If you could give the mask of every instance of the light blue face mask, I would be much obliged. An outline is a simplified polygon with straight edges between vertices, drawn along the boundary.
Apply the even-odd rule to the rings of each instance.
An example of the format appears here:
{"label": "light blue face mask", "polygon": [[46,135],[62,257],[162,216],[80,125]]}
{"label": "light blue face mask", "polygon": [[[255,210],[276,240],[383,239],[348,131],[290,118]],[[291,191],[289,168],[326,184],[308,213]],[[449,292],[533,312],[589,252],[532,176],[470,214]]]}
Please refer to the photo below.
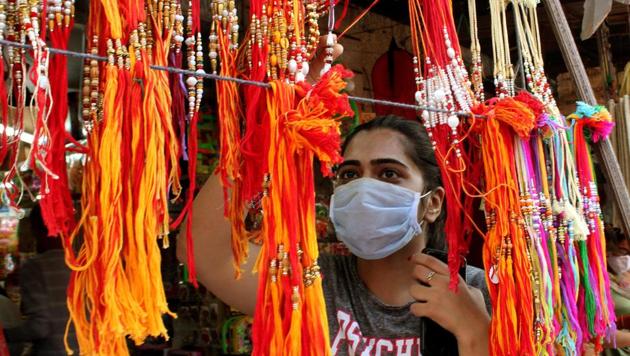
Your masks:
{"label": "light blue face mask", "polygon": [[392,184],[369,178],[361,178],[336,188],[331,199],[330,217],[334,225],[337,237],[343,242],[353,254],[361,258],[371,260],[384,258],[403,248],[417,235],[421,233],[422,229],[417,217],[420,200],[431,193],[421,194],[415,191]]}

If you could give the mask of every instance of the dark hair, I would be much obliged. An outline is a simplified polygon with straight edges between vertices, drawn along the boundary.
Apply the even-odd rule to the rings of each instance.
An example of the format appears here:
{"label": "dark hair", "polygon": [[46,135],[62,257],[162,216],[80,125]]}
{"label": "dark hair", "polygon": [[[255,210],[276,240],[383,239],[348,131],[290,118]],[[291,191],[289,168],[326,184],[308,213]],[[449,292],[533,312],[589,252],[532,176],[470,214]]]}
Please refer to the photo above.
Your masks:
{"label": "dark hair", "polygon": [[[370,131],[378,129],[386,129],[394,131],[403,135],[407,139],[404,145],[406,149],[406,153],[422,173],[427,189],[432,190],[442,186],[441,172],[436,160],[430,139],[426,131],[419,122],[407,119],[394,115],[388,115],[379,117],[358,126],[347,136],[342,147],[342,152],[344,154],[349,144],[359,132]],[[428,225],[427,230],[427,247],[444,250],[445,246],[443,235],[443,229],[445,218],[445,209],[443,209],[436,221]]]}

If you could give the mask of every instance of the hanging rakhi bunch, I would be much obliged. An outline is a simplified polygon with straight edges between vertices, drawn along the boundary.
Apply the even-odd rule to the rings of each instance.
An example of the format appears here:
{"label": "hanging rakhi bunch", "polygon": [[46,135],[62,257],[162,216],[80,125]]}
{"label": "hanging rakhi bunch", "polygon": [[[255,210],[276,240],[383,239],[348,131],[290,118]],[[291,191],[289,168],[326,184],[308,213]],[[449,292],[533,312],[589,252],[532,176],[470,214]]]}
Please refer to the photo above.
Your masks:
{"label": "hanging rakhi bunch", "polygon": [[[9,92],[4,91],[2,102],[3,108],[2,129],[0,133],[0,140],[4,143],[0,150],[0,157],[8,168],[3,178],[3,196],[4,203],[10,206],[20,216],[22,212],[18,205],[23,191],[15,183],[21,168],[35,167],[45,182],[50,179],[57,179],[57,175],[46,166],[47,159],[51,150],[51,133],[48,127],[48,120],[51,109],[49,99],[51,95],[50,82],[48,74],[49,54],[45,47],[46,25],[42,16],[44,5],[41,1],[8,1],[4,3],[2,15],[3,26],[2,31],[6,31],[6,39],[32,46],[28,53],[33,60],[32,65],[28,68],[26,61],[27,49],[8,48],[8,55],[10,64],[9,73],[11,82]],[[18,167],[18,156],[21,145],[20,141],[23,133],[28,81],[33,85],[30,105],[28,114],[35,119],[35,135],[28,156],[28,160],[23,166]],[[15,110],[12,114],[8,109],[9,105],[14,106]]]}
{"label": "hanging rakhi bunch", "polygon": [[[218,90],[233,97],[219,98],[220,122],[226,126],[222,131],[222,159],[219,168],[225,187],[232,191],[226,213],[232,218],[233,246],[237,267],[245,260],[247,239],[242,223],[243,207],[262,208],[262,230],[258,236],[263,248],[257,264],[259,284],[253,332],[255,349],[253,354],[324,355],[331,353],[319,268],[316,263],[318,255],[315,227],[313,160],[316,155],[329,175],[331,166],[339,161],[340,134],[338,118],[351,113],[347,97],[341,93],[345,86],[344,80],[349,74],[340,67],[332,67],[332,48],[335,42],[332,33],[327,38],[325,64],[321,71],[322,78],[311,87],[305,80],[310,75],[309,61],[313,58],[319,39],[318,19],[330,4],[322,1],[305,1],[283,2],[255,0],[251,2],[251,20],[245,54],[247,69],[245,76],[250,80],[270,81],[271,89],[249,86],[243,88],[245,130],[242,137],[238,138],[238,101],[228,102],[236,96],[236,89],[219,83]],[[221,52],[221,73],[234,72],[232,58],[236,43],[227,41],[231,30],[234,38],[235,26],[229,26],[230,4],[217,1],[217,9],[223,6],[223,17],[215,17],[214,26],[217,42],[215,47],[213,33],[210,42],[211,60],[214,48]],[[240,143],[240,153],[231,146]],[[241,167],[234,162],[240,158]]]}
{"label": "hanging rakhi bunch", "polygon": [[416,77],[415,78],[417,89],[415,96],[418,105],[441,109],[446,112],[422,111],[423,123],[432,142],[440,168],[446,192],[446,218],[445,233],[449,254],[449,267],[451,275],[451,287],[457,284],[457,275],[461,262],[461,256],[467,255],[471,230],[467,228],[465,207],[470,205],[461,203],[464,179],[462,175],[466,173],[467,158],[461,140],[464,134],[463,126],[458,116],[451,113],[455,111],[470,112],[473,103],[470,80],[462,59],[452,13],[452,3],[448,0],[433,1],[417,0],[410,0],[409,5]]}
{"label": "hanging rakhi bunch", "polygon": [[596,351],[601,351],[604,339],[614,338],[614,333],[616,329],[614,307],[610,292],[610,283],[607,271],[604,227],[596,181],[595,171],[590,152],[587,136],[595,143],[608,137],[614,126],[611,116],[603,106],[591,106],[578,101],[577,111],[568,117],[573,126],[572,137],[572,145],[580,191],[582,195],[580,208],[588,227],[586,240],[580,243],[580,254],[578,260],[580,265],[583,288],[579,291],[578,304],[585,307],[579,319],[586,341],[592,341],[596,346]]}
{"label": "hanging rakhi bunch", "polygon": [[[2,75],[0,78],[0,110],[2,127],[0,130],[0,166],[4,166],[6,159],[10,152],[10,147],[13,146],[19,142],[19,135],[9,134],[7,127],[10,127],[10,123],[8,115],[8,95],[4,77],[5,67],[4,48],[0,45],[0,72]],[[7,21],[8,7],[7,0],[0,0],[0,40],[6,40],[7,28]]]}
{"label": "hanging rakhi bunch", "polygon": [[[9,170],[1,177],[2,187],[0,194],[0,198],[3,204],[10,207],[14,212],[19,212],[18,202],[21,197],[20,188],[13,182],[18,173],[18,156],[21,145],[21,136],[23,132],[24,122],[23,123],[25,105],[26,91],[24,83],[25,73],[24,50],[8,47],[6,51],[10,81],[7,86],[4,77],[4,51],[0,52],[2,70],[3,68],[0,90],[0,103],[2,112],[0,136],[0,164]],[[15,1],[1,0],[0,5],[0,37],[14,42],[24,37],[20,35],[20,27],[17,21],[17,5]],[[15,108],[13,115],[9,115],[9,104]]]}
{"label": "hanging rakhi bunch", "polygon": [[[515,93],[514,73],[510,58],[506,19],[507,2],[490,1],[495,65],[495,85],[498,98],[489,102],[487,107],[478,107],[476,111],[488,117],[481,126],[481,150],[486,152],[484,160],[486,190],[485,207],[489,227],[484,248],[484,263],[487,271],[494,312],[491,327],[492,353],[500,355],[519,354],[574,354],[583,352],[585,344],[595,342],[600,348],[602,340],[614,331],[605,262],[602,256],[603,234],[593,234],[596,223],[589,223],[598,212],[594,204],[584,204],[596,200],[596,188],[591,176],[579,173],[580,160],[571,145],[572,140],[566,129],[567,125],[557,109],[544,73],[535,6],[535,1],[512,1],[517,31],[524,60],[525,83],[530,92]],[[607,126],[606,120],[594,120],[596,127]],[[588,158],[588,152],[582,148],[581,154]],[[518,285],[518,294],[513,290]]]}
{"label": "hanging rakhi bunch", "polygon": [[477,102],[483,102],[485,99],[483,80],[483,67],[481,55],[481,48],[478,36],[476,1],[474,0],[468,0],[469,19],[469,23],[471,42],[470,47],[472,63],[472,70],[470,76],[470,78],[475,98]]}
{"label": "hanging rakhi bunch", "polygon": [[108,63],[86,62],[84,67],[83,118],[88,134],[88,156],[85,169],[82,202],[83,241],[77,255],[73,251],[74,234],[66,242],[67,263],[73,271],[68,291],[69,310],[82,354],[127,354],[126,337],[139,344],[149,336],[167,336],[161,315],[169,312],[162,284],[158,239],[162,239],[164,246],[168,246],[168,187],[177,195],[180,189],[177,174],[178,141],[172,126],[171,105],[168,76],[165,72],[149,69],[150,64],[165,66],[176,20],[177,2],[172,1],[163,6],[156,3],[129,2],[124,6],[116,1],[95,1],[90,2],[90,16],[87,28],[90,53],[107,55]]}
{"label": "hanging rakhi bunch", "polygon": [[[192,216],[192,205],[195,194],[198,145],[198,133],[197,129],[199,117],[199,111],[203,94],[203,79],[200,75],[205,73],[203,65],[203,47],[200,29],[200,0],[188,1],[188,9],[186,19],[186,37],[184,43],[186,47],[187,69],[199,75],[188,75],[185,81],[187,92],[185,103],[187,103],[187,111],[186,120],[179,119],[180,139],[183,156],[188,162],[187,167],[189,184],[184,208],[179,219],[172,224],[176,227],[186,215],[186,241],[188,254],[187,261],[189,282],[198,287],[196,275],[193,249],[194,249],[191,232]],[[178,13],[175,17],[175,28],[181,28],[181,22],[185,18]],[[176,52],[178,51],[184,37],[180,34],[175,37]],[[181,88],[174,88],[178,98],[181,100]],[[181,78],[171,76],[171,81],[175,80],[176,87]],[[182,103],[173,103],[175,109],[180,107]],[[177,110],[178,115],[183,115],[183,111]],[[170,57],[182,55],[179,53],[175,53]],[[181,57],[178,62],[181,66]]]}
{"label": "hanging rakhi bunch", "polygon": [[[553,218],[558,226],[566,227],[559,234],[560,242],[551,248],[548,254],[543,250],[538,252],[538,260],[543,262],[547,259],[549,275],[545,276],[542,262],[537,265],[548,285],[541,284],[540,294],[547,291],[545,314],[546,326],[540,323],[542,329],[548,331],[548,337],[540,340],[539,348],[553,349],[552,343],[568,352],[583,352],[585,343],[595,343],[600,350],[603,339],[611,337],[615,329],[610,310],[612,304],[607,273],[600,273],[607,268],[600,247],[604,242],[603,233],[595,232],[590,210],[596,204],[588,204],[597,194],[595,182],[588,177],[583,178],[584,157],[590,157],[584,143],[576,141],[577,135],[572,139],[566,123],[558,109],[544,71],[536,7],[538,2],[519,0],[513,2],[524,67],[527,88],[533,93],[542,108],[538,117],[539,129],[535,137],[545,136],[547,142],[552,139],[556,149],[546,158],[550,162],[561,162],[565,167],[559,167],[553,176],[553,180],[562,182],[548,189],[543,185],[542,192],[549,191],[552,197],[541,195],[541,200],[550,200],[554,210]],[[613,127],[609,118],[598,118],[584,121],[595,134],[607,135]],[[579,116],[601,116],[588,114],[582,105],[578,105]],[[559,280],[565,276],[572,276],[581,282],[577,285],[571,280]],[[545,231],[540,231],[536,239],[545,240]],[[553,259],[553,253],[557,253],[565,258]],[[560,300],[559,295],[574,297]],[[552,274],[554,269],[561,273]]]}
{"label": "hanging rakhi bunch", "polygon": [[[266,0],[253,0],[250,5],[251,16],[248,42],[246,46],[247,78],[254,81],[285,80],[293,83],[303,81],[310,73],[309,61],[313,58],[319,39],[318,18],[330,4],[322,0],[312,0],[288,2],[281,2]],[[265,89],[255,86],[244,87],[245,125],[247,129],[242,137],[241,150],[243,161],[241,174],[243,181],[240,189],[240,200],[250,202],[260,199],[261,187],[267,164],[265,151],[260,151],[260,147],[268,147],[269,133],[268,115],[265,111]],[[334,42],[331,35],[331,40],[326,51],[331,53]],[[242,262],[242,257],[236,257],[236,263]],[[328,60],[332,63],[332,55]],[[318,75],[311,75],[314,79]]]}
{"label": "hanging rakhi bunch", "polygon": [[[241,155],[240,151],[241,137],[242,104],[236,83],[228,81],[216,81],[217,103],[220,134],[220,157],[217,171],[220,175],[224,191],[225,210],[224,215],[230,219],[232,228],[232,246],[236,276],[240,276],[241,271],[240,266],[247,257],[247,247],[249,243],[242,216],[246,208],[246,202],[241,197],[240,189],[242,185],[241,166]],[[211,3],[211,10],[213,21],[210,28],[209,43],[211,70],[215,75],[219,69],[221,76],[237,77],[238,37],[238,16],[234,0],[216,0]]]}
{"label": "hanging rakhi bunch", "polygon": [[[47,118],[42,118],[43,124],[40,131],[36,131],[34,142],[36,148],[39,142],[48,140],[48,152],[42,157],[45,161],[41,166],[33,161],[35,170],[41,178],[42,184],[40,192],[41,200],[42,216],[51,236],[63,235],[68,236],[75,227],[74,208],[68,185],[65,151],[67,141],[71,141],[77,148],[81,146],[66,132],[65,125],[68,113],[68,92],[67,57],[63,55],[52,55],[48,69],[48,79],[43,79],[43,86],[50,86],[51,95],[47,97],[47,106],[50,110]],[[67,49],[70,35],[74,21],[74,1],[53,0],[48,2],[47,10],[48,26],[51,47],[61,49]],[[44,139],[38,136],[38,132],[44,132],[48,131]],[[40,112],[44,106],[38,104]]]}
{"label": "hanging rakhi bunch", "polygon": [[315,194],[313,165],[315,156],[322,163],[324,175],[331,175],[332,165],[341,162],[339,121],[334,119],[352,114],[347,98],[339,92],[345,87],[344,78],[349,74],[339,67],[331,69],[312,87],[304,82],[294,85],[288,84],[283,81],[273,81],[266,97],[269,122],[268,172],[265,176],[262,204],[263,214],[262,248],[257,267],[260,274],[253,334],[255,355],[330,355],[329,335],[319,268],[317,264],[318,253],[315,223]]}

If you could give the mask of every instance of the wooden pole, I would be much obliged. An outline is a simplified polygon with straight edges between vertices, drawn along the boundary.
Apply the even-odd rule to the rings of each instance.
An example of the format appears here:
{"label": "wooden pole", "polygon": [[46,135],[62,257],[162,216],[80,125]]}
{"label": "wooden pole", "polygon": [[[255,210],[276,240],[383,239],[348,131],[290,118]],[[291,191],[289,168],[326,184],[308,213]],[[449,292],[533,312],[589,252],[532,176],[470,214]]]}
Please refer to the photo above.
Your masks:
{"label": "wooden pole", "polygon": [[[564,13],[563,9],[559,0],[545,0],[544,2],[546,11],[552,25],[554,33],[568,69],[573,79],[579,99],[591,105],[598,104],[595,96],[572,34]],[[618,162],[612,146],[609,140],[605,139],[598,142],[594,147],[604,170],[607,179],[611,186],[615,200],[619,209],[624,229],[628,238],[630,238],[630,197]]]}

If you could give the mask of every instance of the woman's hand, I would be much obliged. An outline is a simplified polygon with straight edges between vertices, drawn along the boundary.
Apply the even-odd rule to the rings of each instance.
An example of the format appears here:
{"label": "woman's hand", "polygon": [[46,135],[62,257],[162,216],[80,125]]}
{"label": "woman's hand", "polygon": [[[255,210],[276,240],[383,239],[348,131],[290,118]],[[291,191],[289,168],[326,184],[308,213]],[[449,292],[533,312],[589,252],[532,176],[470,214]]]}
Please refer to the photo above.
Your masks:
{"label": "woman's hand", "polygon": [[[318,81],[321,76],[321,71],[324,66],[325,62],[326,53],[325,53],[327,38],[328,35],[320,36],[318,47],[316,52],[311,61],[309,65],[309,73],[307,76],[307,80],[311,85]],[[341,44],[337,43],[337,36],[333,34],[335,44],[333,46],[333,61],[339,57],[343,52],[344,48]]]}
{"label": "woman's hand", "polygon": [[449,289],[449,273],[448,266],[434,257],[424,254],[416,254],[411,261],[416,264],[413,274],[418,283],[413,283],[410,288],[410,294],[417,302],[412,304],[410,309],[413,314],[419,317],[428,317],[455,335],[458,341],[459,353],[463,355],[483,355],[488,354],[488,333],[490,318],[487,312],[481,291],[467,285],[463,279],[459,276],[458,291],[454,292]]}

